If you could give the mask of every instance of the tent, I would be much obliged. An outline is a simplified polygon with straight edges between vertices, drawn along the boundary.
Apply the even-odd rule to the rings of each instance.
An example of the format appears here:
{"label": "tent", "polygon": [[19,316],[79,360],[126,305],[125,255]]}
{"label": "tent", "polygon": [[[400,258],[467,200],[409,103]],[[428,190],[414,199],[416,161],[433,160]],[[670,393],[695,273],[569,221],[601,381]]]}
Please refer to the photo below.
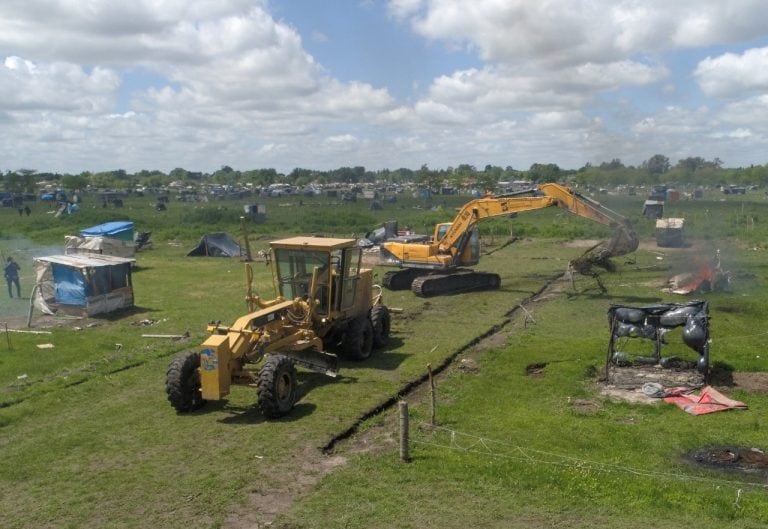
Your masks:
{"label": "tent", "polygon": [[134,231],[134,223],[129,221],[114,221],[80,230],[79,236],[65,236],[65,254],[100,254],[128,258],[133,258],[135,254]]}
{"label": "tent", "polygon": [[213,233],[205,234],[194,248],[186,255],[188,256],[240,257],[239,256],[243,255],[243,251],[238,243],[225,233]]}
{"label": "tent", "polygon": [[58,255],[35,258],[36,281],[33,299],[36,307],[42,312],[48,314],[60,313],[82,316],[91,316],[131,307],[134,305],[131,271],[133,259],[105,255],[82,254],[78,255]]}

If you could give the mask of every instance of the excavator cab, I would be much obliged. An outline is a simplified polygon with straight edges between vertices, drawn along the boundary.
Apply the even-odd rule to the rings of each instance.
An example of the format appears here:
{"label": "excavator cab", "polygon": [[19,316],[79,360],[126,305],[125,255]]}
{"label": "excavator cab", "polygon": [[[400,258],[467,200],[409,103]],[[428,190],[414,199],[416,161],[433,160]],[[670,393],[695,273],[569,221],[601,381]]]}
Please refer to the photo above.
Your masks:
{"label": "excavator cab", "polygon": [[[454,266],[472,266],[479,263],[480,255],[480,241],[479,232],[477,226],[472,226],[464,236],[450,250],[458,254]],[[433,241],[436,245],[445,236],[453,223],[440,223],[436,225]]]}

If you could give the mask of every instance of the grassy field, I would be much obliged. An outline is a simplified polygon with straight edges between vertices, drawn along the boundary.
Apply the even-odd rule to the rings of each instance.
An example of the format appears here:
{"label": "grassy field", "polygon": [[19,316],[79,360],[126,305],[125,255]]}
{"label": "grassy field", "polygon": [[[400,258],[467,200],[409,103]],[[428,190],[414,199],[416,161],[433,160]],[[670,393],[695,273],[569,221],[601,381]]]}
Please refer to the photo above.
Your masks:
{"label": "grassy field", "polygon": [[[24,288],[32,284],[30,256],[51,252],[64,235],[105,220],[134,220],[139,230],[153,232],[154,248],[139,254],[139,268],[134,274],[137,310],[104,319],[66,320],[45,329],[53,334],[6,334],[0,344],[0,446],[5,464],[0,467],[0,526],[5,528],[252,527],[312,528],[319,527],[668,527],[673,523],[713,527],[762,528],[768,515],[765,475],[724,474],[692,465],[684,455],[705,445],[765,447],[766,395],[734,386],[723,391],[749,404],[748,410],[693,417],[668,404],[652,406],[615,402],[601,395],[596,375],[604,362],[608,333],[606,311],[611,303],[643,304],[680,300],[659,291],[667,276],[689,264],[693,251],[709,257],[718,247],[734,279],[734,293],[710,293],[713,360],[735,372],[765,372],[765,255],[764,198],[757,194],[743,198],[713,196],[702,202],[677,204],[670,213],[690,218],[689,235],[697,245],[688,252],[662,251],[646,244],[630,262],[617,259],[618,273],[601,276],[609,291],[601,295],[589,277],[559,284],[545,301],[525,303],[532,316],[525,326],[514,310],[565,270],[568,261],[584,251],[567,240],[606,236],[605,228],[549,210],[485,224],[484,235],[493,251],[514,234],[522,239],[484,257],[479,267],[502,274],[502,290],[423,300],[404,292],[385,292],[386,305],[403,309],[394,317],[391,347],[364,364],[344,363],[338,380],[302,371],[299,404],[289,417],[267,423],[254,408],[255,391],[238,386],[228,400],[189,415],[176,415],[165,399],[163,376],[174,353],[202,342],[207,320],[231,321],[245,310],[242,264],[235,259],[185,258],[186,251],[205,231],[227,231],[236,237],[241,203],[171,204],[167,212],[155,212],[149,199],[132,199],[122,211],[84,206],[80,216],[54,220],[39,203],[31,216],[17,219],[14,211],[3,211],[3,251],[22,257]],[[351,236],[392,217],[421,231],[451,216],[451,208],[467,198],[449,196],[441,210],[429,211],[413,198],[385,211],[370,211],[364,203],[342,205],[308,201],[299,208],[269,198],[267,223],[250,226],[255,249],[277,235],[313,232]],[[334,454],[324,455],[319,449],[416,378],[460,352],[465,351],[438,379],[438,429],[423,426],[429,419],[428,399],[420,391],[406,397],[412,410],[412,463],[399,463],[393,411],[387,411],[364,422],[352,439],[337,443]],[[605,197],[610,206],[632,217],[647,241],[653,232],[649,221],[640,220],[641,197]],[[26,302],[0,297],[0,312],[14,321],[25,320]],[[256,263],[256,291],[270,292],[269,269]],[[185,340],[145,338],[141,334],[184,334]],[[534,378],[525,369],[533,363],[546,364]],[[495,330],[491,339],[474,346],[477,337]]]}

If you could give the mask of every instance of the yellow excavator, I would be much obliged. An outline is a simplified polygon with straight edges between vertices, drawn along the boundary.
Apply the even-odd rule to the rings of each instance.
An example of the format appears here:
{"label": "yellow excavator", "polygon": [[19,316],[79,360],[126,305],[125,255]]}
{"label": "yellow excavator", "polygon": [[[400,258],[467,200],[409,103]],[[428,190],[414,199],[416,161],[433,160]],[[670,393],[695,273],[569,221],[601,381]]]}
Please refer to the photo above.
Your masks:
{"label": "yellow excavator", "polygon": [[599,260],[632,252],[638,247],[638,238],[625,217],[582,195],[565,186],[553,183],[546,183],[532,189],[508,195],[490,195],[470,201],[461,208],[452,222],[437,224],[431,240],[424,242],[413,242],[405,238],[397,238],[384,242],[380,249],[380,260],[383,265],[396,266],[401,269],[387,272],[382,279],[383,286],[391,290],[403,290],[410,289],[417,295],[424,297],[500,288],[500,278],[497,273],[479,272],[464,267],[476,265],[480,257],[480,245],[477,223],[483,219],[514,214],[556,206],[582,217],[613,227],[615,231],[610,242],[593,251],[592,255]]}

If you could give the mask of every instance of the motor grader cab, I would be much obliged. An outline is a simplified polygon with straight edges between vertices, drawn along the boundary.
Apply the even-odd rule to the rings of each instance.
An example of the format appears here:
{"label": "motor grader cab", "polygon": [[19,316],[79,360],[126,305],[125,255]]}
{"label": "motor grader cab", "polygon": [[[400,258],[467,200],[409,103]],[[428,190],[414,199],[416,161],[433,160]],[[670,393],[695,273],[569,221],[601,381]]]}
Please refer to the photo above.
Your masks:
{"label": "motor grader cab", "polygon": [[166,389],[170,403],[179,412],[189,412],[199,408],[208,401],[224,399],[233,384],[256,386],[258,395],[258,406],[266,417],[275,418],[286,414],[294,407],[297,394],[297,366],[334,377],[338,374],[338,355],[325,349],[332,349],[353,360],[366,360],[374,349],[384,346],[388,339],[390,328],[390,314],[382,300],[381,289],[375,286],[371,269],[362,268],[362,252],[354,239],[311,237],[295,237],[271,242],[270,256],[276,297],[270,301],[252,294],[252,269],[246,264],[248,291],[246,298],[249,312],[227,327],[214,322],[208,325],[209,337],[194,351],[182,352],[173,359],[167,372]]}
{"label": "motor grader cab", "polygon": [[484,219],[502,216],[511,216],[519,213],[557,206],[579,216],[613,227],[615,231],[612,240],[599,252],[593,252],[601,257],[622,255],[635,250],[638,245],[638,238],[624,217],[593,200],[579,194],[567,187],[552,183],[545,183],[533,189],[507,195],[491,195],[470,201],[461,208],[452,222],[436,225],[431,241],[424,243],[416,243],[394,239],[383,243],[380,252],[381,263],[400,268],[384,275],[383,284],[387,289],[396,290],[411,289],[415,294],[424,297],[480,290],[497,289],[500,285],[500,275],[493,273],[475,271],[464,267],[476,265],[481,257],[477,224]]}

